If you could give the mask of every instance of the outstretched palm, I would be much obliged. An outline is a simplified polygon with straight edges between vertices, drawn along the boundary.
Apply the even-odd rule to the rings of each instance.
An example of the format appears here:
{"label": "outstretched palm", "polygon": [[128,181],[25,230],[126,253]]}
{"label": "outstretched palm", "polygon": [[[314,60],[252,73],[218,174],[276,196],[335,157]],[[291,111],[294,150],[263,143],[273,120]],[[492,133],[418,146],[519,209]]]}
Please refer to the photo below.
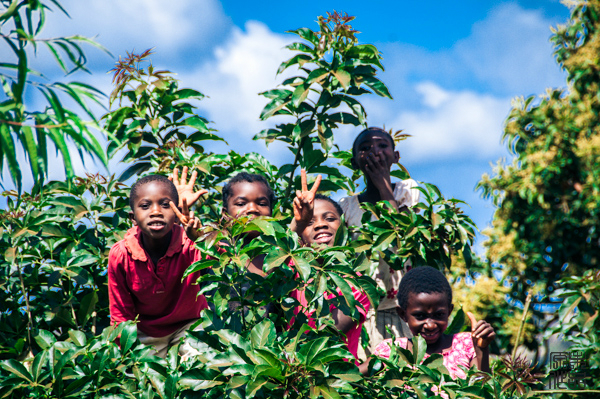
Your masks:
{"label": "outstretched palm", "polygon": [[172,180],[177,190],[179,197],[179,202],[178,206],[183,208],[183,201],[185,200],[188,206],[192,206],[202,195],[207,193],[208,191],[204,189],[194,192],[194,186],[197,176],[197,171],[193,171],[189,181],[186,184],[188,169],[187,165],[182,169],[181,180],[179,177],[179,170],[176,168],[174,168],[172,176],[168,178]]}

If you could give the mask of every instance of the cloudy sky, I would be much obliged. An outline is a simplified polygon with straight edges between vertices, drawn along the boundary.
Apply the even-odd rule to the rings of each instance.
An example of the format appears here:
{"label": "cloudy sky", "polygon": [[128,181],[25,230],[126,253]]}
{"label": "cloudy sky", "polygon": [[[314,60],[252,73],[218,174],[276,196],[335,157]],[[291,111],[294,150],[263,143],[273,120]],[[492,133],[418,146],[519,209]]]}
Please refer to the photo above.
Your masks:
{"label": "cloudy sky", "polygon": [[[566,22],[570,11],[556,0],[493,1],[434,1],[412,2],[390,1],[320,1],[316,2],[184,0],[161,1],[157,0],[62,0],[62,4],[70,14],[70,19],[56,11],[48,15],[43,36],[82,34],[94,38],[112,52],[113,58],[91,47],[87,51],[92,75],[78,74],[73,79],[89,82],[107,93],[111,91],[109,70],[119,56],[131,51],[141,52],[148,48],[156,48],[152,59],[155,66],[176,72],[182,87],[196,88],[210,97],[199,104],[199,113],[209,119],[236,151],[258,151],[276,164],[286,162],[285,153],[251,140],[255,133],[274,124],[276,120],[262,122],[257,118],[266,101],[256,93],[273,88],[282,80],[274,74],[278,65],[291,54],[282,48],[295,39],[286,30],[307,27],[317,30],[316,17],[334,9],[357,17],[353,24],[362,43],[373,43],[383,52],[385,71],[380,78],[387,84],[394,99],[362,98],[369,116],[369,125],[400,129],[413,136],[399,145],[402,161],[415,180],[437,184],[445,196],[466,200],[472,207],[467,210],[481,230],[490,224],[494,209],[490,202],[482,199],[474,189],[482,174],[490,171],[498,159],[509,156],[501,143],[502,127],[514,97],[542,94],[549,87],[565,86],[565,76],[553,60],[549,27]],[[349,149],[357,129],[344,129],[336,134],[336,144]],[[36,66],[51,76],[56,70],[48,56],[40,52]],[[51,177],[60,178],[62,171],[56,169]],[[110,172],[118,171],[120,166],[112,163]]]}

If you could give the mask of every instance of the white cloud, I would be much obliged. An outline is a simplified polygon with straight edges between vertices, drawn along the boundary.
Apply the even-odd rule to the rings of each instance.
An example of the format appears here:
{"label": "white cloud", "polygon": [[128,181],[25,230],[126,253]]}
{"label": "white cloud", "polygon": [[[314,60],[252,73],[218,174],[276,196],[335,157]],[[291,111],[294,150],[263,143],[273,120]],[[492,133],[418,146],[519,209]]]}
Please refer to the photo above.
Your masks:
{"label": "white cloud", "polygon": [[502,148],[500,141],[503,123],[507,115],[510,105],[508,98],[497,98],[493,96],[469,91],[460,91],[454,92],[446,90],[431,82],[426,82],[416,85],[415,90],[421,94],[423,107],[416,111],[410,111],[402,112],[393,122],[393,126],[400,126],[413,137],[402,143],[402,158],[415,163],[424,162],[441,161],[445,159],[468,156],[474,159],[487,159],[500,155]]}
{"label": "white cloud", "polygon": [[[283,48],[290,43],[289,37],[271,32],[263,23],[251,21],[245,25],[245,32],[235,27],[225,43],[214,50],[214,58],[204,63],[190,73],[180,75],[183,86],[198,88],[209,97],[201,102],[200,108],[207,113],[208,118],[215,123],[215,127],[225,136],[233,149],[244,152],[257,150],[264,147],[251,140],[252,136],[275,122],[259,121],[259,116],[268,99],[259,95],[259,93],[276,87],[283,77],[277,77],[276,72],[281,62],[292,56],[292,52]],[[275,154],[268,154],[269,158]]]}
{"label": "white cloud", "polygon": [[[62,16],[61,12],[54,7],[54,13],[48,20],[48,25],[43,35],[66,34],[81,34],[91,37],[97,36],[97,41],[104,45],[116,56],[135,49],[137,53],[155,46],[158,53],[166,56],[186,58],[196,58],[201,54],[195,54],[193,50],[207,49],[221,40],[221,36],[232,26],[229,18],[225,16],[220,2],[216,0],[180,0],[167,2],[159,0],[65,0],[60,2],[70,15],[71,19]],[[182,50],[188,50],[182,54]]]}
{"label": "white cloud", "polygon": [[478,80],[487,82],[493,89],[515,91],[524,94],[531,92],[541,93],[546,87],[553,85],[564,85],[564,75],[553,61],[553,49],[549,40],[551,21],[545,18],[539,10],[524,10],[517,5],[508,3],[500,5],[492,10],[486,19],[473,25],[471,35],[454,46],[453,53],[474,76]]}

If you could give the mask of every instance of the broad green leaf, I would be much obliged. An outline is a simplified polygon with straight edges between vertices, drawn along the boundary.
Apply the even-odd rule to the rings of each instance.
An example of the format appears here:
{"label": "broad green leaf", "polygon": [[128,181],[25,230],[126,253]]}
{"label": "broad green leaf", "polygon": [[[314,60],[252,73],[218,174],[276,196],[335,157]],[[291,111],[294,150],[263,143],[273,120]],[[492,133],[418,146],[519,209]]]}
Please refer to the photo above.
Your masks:
{"label": "broad green leaf", "polygon": [[462,329],[464,325],[465,321],[465,314],[461,306],[456,312],[451,322],[448,326],[444,334],[448,335],[452,335],[460,332]]}
{"label": "broad green leaf", "polygon": [[269,343],[275,341],[276,335],[275,326],[271,320],[266,319],[252,328],[250,335],[250,340],[253,346],[256,347],[266,346]]}
{"label": "broad green leaf", "polygon": [[[87,322],[90,317],[94,312],[99,299],[96,291],[92,291],[84,296],[81,301],[79,309],[77,313],[77,317],[81,325],[83,325]],[[83,346],[85,343],[85,334],[83,337]],[[68,332],[71,333],[71,331]]]}
{"label": "broad green leaf", "polygon": [[295,254],[292,258],[295,267],[302,279],[302,280],[306,282],[310,276],[311,271],[311,267],[309,263],[305,259],[300,256],[295,256]]}
{"label": "broad green leaf", "polygon": [[137,326],[133,323],[126,323],[123,327],[120,338],[121,349],[121,353],[125,354],[130,350],[135,343],[137,339]]}
{"label": "broad green leaf", "polygon": [[13,359],[4,360],[0,363],[0,367],[6,371],[19,378],[28,382],[33,382],[33,378],[32,376],[22,363],[17,361]]}
{"label": "broad green leaf", "polygon": [[34,337],[35,340],[38,345],[43,349],[47,349],[51,347],[56,341],[56,337],[50,332],[45,330],[39,330],[38,334]]}

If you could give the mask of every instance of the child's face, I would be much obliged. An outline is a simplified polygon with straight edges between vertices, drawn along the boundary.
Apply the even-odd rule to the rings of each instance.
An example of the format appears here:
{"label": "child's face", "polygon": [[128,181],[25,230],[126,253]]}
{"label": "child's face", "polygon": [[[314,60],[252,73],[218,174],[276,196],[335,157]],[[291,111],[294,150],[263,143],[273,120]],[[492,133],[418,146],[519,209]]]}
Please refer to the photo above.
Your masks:
{"label": "child's face", "polygon": [[243,216],[272,216],[272,211],[267,188],[263,182],[240,182],[232,185],[232,194],[228,199],[226,210],[228,214],[237,218]]}
{"label": "child's face", "polygon": [[448,298],[446,294],[441,292],[427,293],[414,293],[410,292],[408,298],[407,308],[399,310],[401,318],[407,323],[414,337],[420,335],[424,338],[428,345],[436,343],[442,336],[448,325],[448,319],[453,309],[453,305],[448,305]]}
{"label": "child's face", "polygon": [[137,196],[134,200],[132,212],[130,214],[133,224],[139,227],[143,235],[153,240],[160,240],[170,233],[177,217],[170,207],[169,202],[176,201],[171,196],[170,191],[164,183],[152,181],[138,187]]}
{"label": "child's face", "polygon": [[399,162],[399,152],[394,150],[394,145],[389,136],[385,133],[376,131],[363,134],[354,144],[354,149],[355,154],[351,161],[353,167],[360,170],[364,173],[367,162],[367,157],[375,157],[382,158],[390,170],[393,164]]}
{"label": "child's face", "polygon": [[341,223],[340,216],[337,212],[333,204],[325,200],[317,199],[314,203],[314,214],[313,218],[309,224],[304,230],[301,235],[302,240],[306,244],[318,243],[333,246],[335,235]]}

